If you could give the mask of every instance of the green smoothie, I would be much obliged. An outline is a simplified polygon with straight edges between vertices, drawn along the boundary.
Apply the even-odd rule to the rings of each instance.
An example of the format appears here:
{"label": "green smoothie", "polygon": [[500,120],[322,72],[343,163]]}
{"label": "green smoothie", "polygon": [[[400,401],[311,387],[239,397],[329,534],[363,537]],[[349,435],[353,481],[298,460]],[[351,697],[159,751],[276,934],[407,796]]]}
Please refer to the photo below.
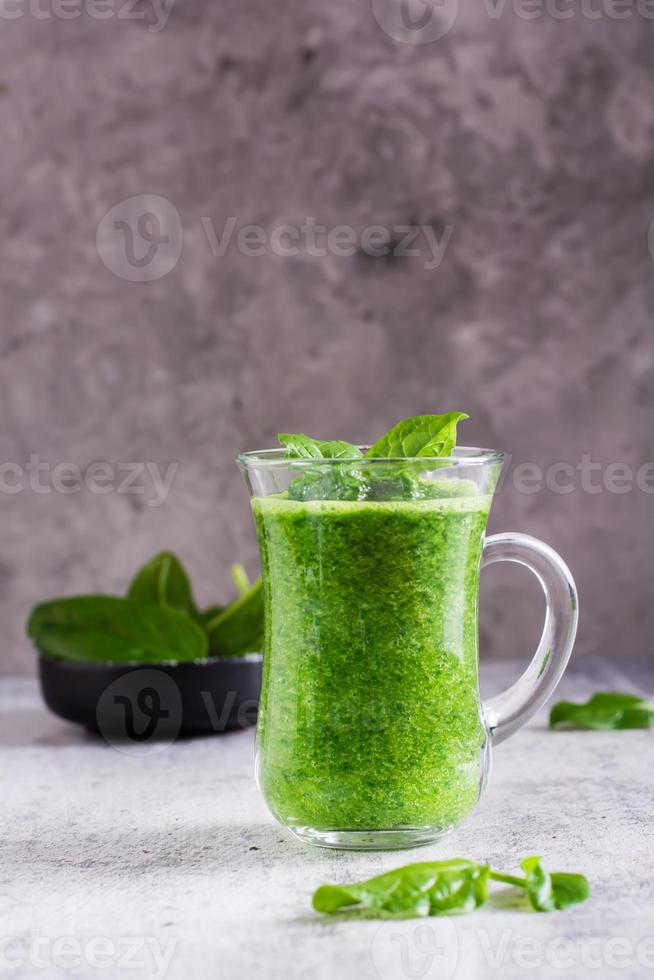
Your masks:
{"label": "green smoothie", "polygon": [[285,494],[252,499],[262,559],[266,622],[263,684],[258,727],[258,780],[271,811],[284,825],[322,829],[378,830],[411,827],[452,827],[472,809],[479,795],[486,733],[480,716],[477,658],[477,605],[479,566],[490,497],[477,495],[473,485],[450,482],[451,494],[428,499],[372,500],[291,499]]}

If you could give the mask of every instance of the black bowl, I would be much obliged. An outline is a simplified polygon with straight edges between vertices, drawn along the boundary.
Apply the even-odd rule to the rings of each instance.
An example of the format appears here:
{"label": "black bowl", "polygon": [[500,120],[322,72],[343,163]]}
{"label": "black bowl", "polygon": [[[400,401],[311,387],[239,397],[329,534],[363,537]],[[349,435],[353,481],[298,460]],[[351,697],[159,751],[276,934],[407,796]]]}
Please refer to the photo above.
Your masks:
{"label": "black bowl", "polygon": [[140,743],[157,739],[171,740],[180,735],[214,734],[255,725],[261,680],[262,657],[259,653],[242,657],[175,663],[147,664],[116,664],[73,661],[40,656],[39,671],[42,695],[49,709],[64,719],[77,723],[114,741],[121,740]]}

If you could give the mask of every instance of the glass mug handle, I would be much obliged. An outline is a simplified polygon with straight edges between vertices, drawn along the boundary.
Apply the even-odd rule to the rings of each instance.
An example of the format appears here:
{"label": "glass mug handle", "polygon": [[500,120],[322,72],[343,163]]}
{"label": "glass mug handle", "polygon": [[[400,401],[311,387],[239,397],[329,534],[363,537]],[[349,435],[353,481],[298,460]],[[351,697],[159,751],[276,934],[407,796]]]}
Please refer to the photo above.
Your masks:
{"label": "glass mug handle", "polygon": [[539,581],[545,595],[546,607],[544,626],[538,647],[528,667],[515,683],[505,691],[483,703],[483,709],[493,744],[498,744],[513,734],[534,715],[553,693],[565,669],[572,650],[578,623],[578,597],[575,583],[567,566],[555,551],[537,538],[522,533],[503,533],[487,537],[483,551],[482,567],[500,561],[516,562],[529,568]]}

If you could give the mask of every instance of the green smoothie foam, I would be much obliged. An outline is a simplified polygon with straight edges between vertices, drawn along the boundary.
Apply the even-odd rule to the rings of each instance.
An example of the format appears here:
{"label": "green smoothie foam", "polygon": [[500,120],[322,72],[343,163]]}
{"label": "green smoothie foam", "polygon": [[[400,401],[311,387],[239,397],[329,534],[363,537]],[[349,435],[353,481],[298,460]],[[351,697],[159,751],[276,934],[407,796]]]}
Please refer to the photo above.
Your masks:
{"label": "green smoothie foam", "polygon": [[480,556],[491,497],[475,494],[474,485],[449,483],[448,495],[434,486],[425,499],[377,500],[290,499],[286,494],[252,499],[262,559],[265,601],[264,676],[258,728],[260,786],[274,815],[286,825],[324,829],[384,829],[404,827],[448,827],[457,823],[473,808],[479,794],[486,733],[480,716],[477,659],[477,602]]}

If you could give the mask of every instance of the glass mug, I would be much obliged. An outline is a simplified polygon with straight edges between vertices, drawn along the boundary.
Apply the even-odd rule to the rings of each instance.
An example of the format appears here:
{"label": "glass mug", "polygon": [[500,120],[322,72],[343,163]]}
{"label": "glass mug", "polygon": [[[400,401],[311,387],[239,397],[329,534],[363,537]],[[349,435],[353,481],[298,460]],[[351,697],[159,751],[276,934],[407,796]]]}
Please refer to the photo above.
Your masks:
{"label": "glass mug", "polygon": [[[237,460],[249,485],[261,556],[265,609],[263,678],[257,730],[256,781],[273,816],[302,840],[322,846],[358,849],[401,848],[434,842],[457,826],[475,806],[489,771],[491,746],[509,737],[537,711],[554,691],[571,653],[578,621],[576,588],[567,566],[549,546],[526,534],[506,533],[484,538],[490,504],[504,460],[502,452],[460,447],[448,458],[329,460],[285,459],[283,448],[243,454]],[[504,560],[526,565],[538,578],[546,597],[545,621],[538,649],[526,670],[508,691],[481,703],[478,679],[478,586],[481,566]]]}

